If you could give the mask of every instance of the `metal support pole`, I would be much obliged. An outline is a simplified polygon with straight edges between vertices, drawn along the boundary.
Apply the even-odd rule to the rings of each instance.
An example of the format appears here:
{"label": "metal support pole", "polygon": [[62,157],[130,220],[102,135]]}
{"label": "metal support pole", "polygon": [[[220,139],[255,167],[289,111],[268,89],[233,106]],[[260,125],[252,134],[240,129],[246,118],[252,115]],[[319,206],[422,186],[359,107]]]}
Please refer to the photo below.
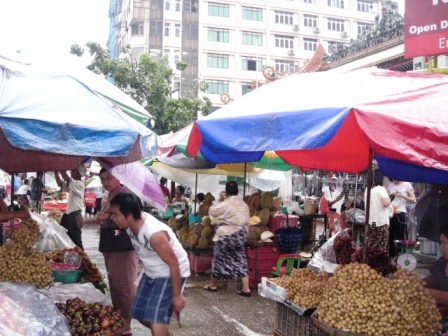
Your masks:
{"label": "metal support pole", "polygon": [[372,168],[373,156],[373,152],[371,148],[369,148],[369,164],[367,172],[367,195],[365,207],[366,207],[365,216],[364,232],[363,253],[363,262],[365,262],[367,250],[368,240],[369,228],[370,206],[371,190],[373,183],[373,172]]}

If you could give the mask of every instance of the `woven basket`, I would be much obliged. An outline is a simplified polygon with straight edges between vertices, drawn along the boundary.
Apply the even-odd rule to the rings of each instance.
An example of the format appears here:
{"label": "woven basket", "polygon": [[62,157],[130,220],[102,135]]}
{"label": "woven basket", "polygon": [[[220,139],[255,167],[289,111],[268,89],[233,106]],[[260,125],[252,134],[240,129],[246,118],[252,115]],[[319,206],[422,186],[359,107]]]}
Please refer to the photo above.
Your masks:
{"label": "woven basket", "polygon": [[304,215],[312,215],[316,213],[316,206],[315,204],[307,203],[304,206]]}

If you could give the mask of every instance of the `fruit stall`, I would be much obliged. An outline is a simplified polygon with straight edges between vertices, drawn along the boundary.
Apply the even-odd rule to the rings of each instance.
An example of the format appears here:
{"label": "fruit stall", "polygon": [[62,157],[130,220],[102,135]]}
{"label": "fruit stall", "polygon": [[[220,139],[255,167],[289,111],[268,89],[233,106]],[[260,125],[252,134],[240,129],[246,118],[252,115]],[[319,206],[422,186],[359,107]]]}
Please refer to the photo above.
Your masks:
{"label": "fruit stall", "polygon": [[[110,305],[104,293],[106,286],[103,280],[103,276],[98,268],[82,250],[71,243],[67,243],[66,232],[58,232],[59,226],[56,221],[34,213],[33,218],[21,221],[12,232],[8,234],[7,240],[0,248],[0,315],[9,314],[10,319],[0,319],[0,335],[27,335],[30,328],[44,328],[50,326],[59,331],[58,335],[120,335],[124,325],[124,320]],[[36,299],[40,304],[33,303]]]}
{"label": "fruit stall", "polygon": [[[355,249],[350,238],[340,234],[327,242],[331,247],[338,264],[331,273],[314,267],[293,269],[290,275],[274,278],[263,278],[259,288],[260,295],[276,301],[276,319],[273,334],[277,336],[314,335],[344,335],[348,336],[377,335],[437,335],[441,328],[441,317],[436,302],[425,287],[421,278],[416,272],[395,266],[390,262],[390,258],[374,248],[368,250],[365,261],[361,263],[361,249]],[[324,253],[329,254],[329,248],[323,247]]]}

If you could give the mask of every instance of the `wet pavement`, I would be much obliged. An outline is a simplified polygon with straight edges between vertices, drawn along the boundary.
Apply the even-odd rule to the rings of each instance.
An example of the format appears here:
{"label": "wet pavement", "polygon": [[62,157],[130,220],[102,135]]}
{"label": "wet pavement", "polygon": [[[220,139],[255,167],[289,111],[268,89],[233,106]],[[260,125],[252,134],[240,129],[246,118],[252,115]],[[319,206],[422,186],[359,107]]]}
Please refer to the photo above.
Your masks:
{"label": "wet pavement", "polygon": [[[250,298],[239,296],[234,293],[240,288],[239,281],[219,281],[219,290],[215,293],[206,291],[201,288],[209,282],[209,275],[204,274],[193,275],[188,279],[184,293],[187,300],[187,306],[181,313],[181,328],[174,318],[169,326],[174,335],[188,335],[207,336],[211,335],[222,336],[262,336],[273,335],[275,306],[275,301],[261,297],[254,289]],[[84,225],[82,238],[85,251],[94,263],[96,263],[103,275],[107,275],[102,254],[98,252],[99,232],[97,225]],[[133,320],[132,325],[133,336],[148,336],[152,333],[137,321]],[[105,279],[107,284],[107,276]]]}

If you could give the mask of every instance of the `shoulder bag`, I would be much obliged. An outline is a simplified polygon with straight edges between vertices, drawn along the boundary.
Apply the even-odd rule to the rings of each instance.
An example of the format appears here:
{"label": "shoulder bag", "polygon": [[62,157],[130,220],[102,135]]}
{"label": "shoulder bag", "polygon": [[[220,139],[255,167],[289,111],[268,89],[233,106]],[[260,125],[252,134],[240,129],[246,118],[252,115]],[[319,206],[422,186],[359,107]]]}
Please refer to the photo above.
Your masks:
{"label": "shoulder bag", "polygon": [[132,243],[130,238],[124,229],[119,229],[116,225],[111,226],[111,222],[108,218],[107,227],[100,227],[100,233],[99,252],[115,252],[130,251],[134,250]]}

